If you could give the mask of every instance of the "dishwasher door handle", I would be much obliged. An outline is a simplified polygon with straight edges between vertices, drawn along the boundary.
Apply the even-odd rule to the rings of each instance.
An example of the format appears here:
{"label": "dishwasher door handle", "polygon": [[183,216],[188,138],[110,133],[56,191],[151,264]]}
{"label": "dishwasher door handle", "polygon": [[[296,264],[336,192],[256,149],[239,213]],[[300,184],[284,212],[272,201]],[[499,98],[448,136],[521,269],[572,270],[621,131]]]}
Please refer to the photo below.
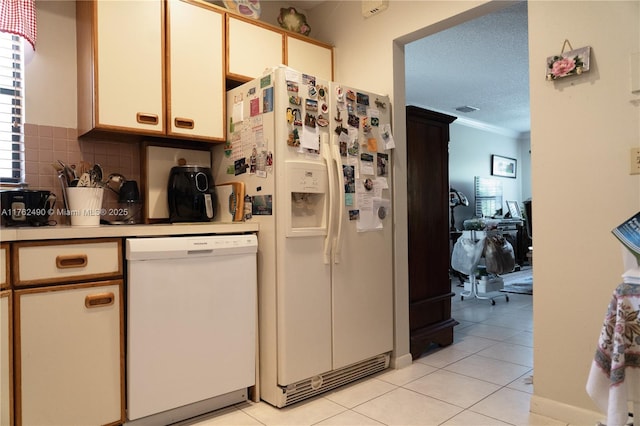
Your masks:
{"label": "dishwasher door handle", "polygon": [[188,250],[187,253],[188,255],[205,254],[211,254],[213,253],[213,249],[205,249],[201,250]]}

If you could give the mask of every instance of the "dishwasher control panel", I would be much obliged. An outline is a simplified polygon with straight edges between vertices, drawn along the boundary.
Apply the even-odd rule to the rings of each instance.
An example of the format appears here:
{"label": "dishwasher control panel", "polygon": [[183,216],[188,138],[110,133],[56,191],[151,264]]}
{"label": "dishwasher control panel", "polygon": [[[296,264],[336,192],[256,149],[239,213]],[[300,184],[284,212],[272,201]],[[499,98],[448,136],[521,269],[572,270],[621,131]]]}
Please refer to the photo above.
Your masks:
{"label": "dishwasher control panel", "polygon": [[248,253],[257,253],[257,238],[255,234],[245,235],[208,235],[184,237],[135,238],[126,239],[126,260],[142,260],[183,257],[197,255],[209,256]]}
{"label": "dishwasher control panel", "polygon": [[240,237],[235,236],[232,238],[227,237],[225,238],[212,238],[208,237],[202,238],[196,237],[187,239],[188,245],[190,245],[192,249],[217,249],[222,248],[245,247],[251,247],[256,245],[254,236]]}

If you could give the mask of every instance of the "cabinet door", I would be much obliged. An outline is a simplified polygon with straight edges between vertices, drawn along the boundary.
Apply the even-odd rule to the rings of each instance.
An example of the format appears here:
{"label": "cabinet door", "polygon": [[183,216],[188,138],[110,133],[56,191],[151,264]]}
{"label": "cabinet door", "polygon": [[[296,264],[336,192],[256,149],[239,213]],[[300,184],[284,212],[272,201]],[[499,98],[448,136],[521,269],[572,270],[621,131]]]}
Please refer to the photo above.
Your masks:
{"label": "cabinet door", "polygon": [[9,257],[9,243],[1,243],[0,246],[0,291],[9,287],[10,268]]}
{"label": "cabinet door", "polygon": [[261,76],[265,68],[277,66],[284,63],[283,50],[283,34],[257,22],[249,22],[238,17],[227,15],[227,77],[239,81],[246,81]]}
{"label": "cabinet door", "polygon": [[11,425],[13,417],[13,408],[12,361],[12,338],[11,291],[0,291],[0,395],[3,395],[0,399],[0,425]]}
{"label": "cabinet door", "polygon": [[168,134],[224,141],[226,136],[224,121],[225,112],[224,41],[224,14],[203,4],[192,4],[177,0],[172,0],[167,3],[168,28],[167,41],[169,62],[168,67]]}
{"label": "cabinet door", "polygon": [[156,132],[161,133],[165,131],[163,116],[164,109],[163,18],[163,4],[162,0],[130,1],[99,0],[96,4],[96,68],[97,92],[95,96],[96,120],[95,127],[106,129],[114,128],[124,130],[123,128],[151,133]]}
{"label": "cabinet door", "polygon": [[286,64],[290,67],[299,71],[312,74],[319,79],[333,81],[333,52],[332,47],[313,40],[306,40],[294,37],[290,35],[286,35]]}
{"label": "cabinet door", "polygon": [[124,422],[123,385],[123,355],[122,280],[20,290],[15,291],[16,345],[16,419],[18,425],[91,425]]}

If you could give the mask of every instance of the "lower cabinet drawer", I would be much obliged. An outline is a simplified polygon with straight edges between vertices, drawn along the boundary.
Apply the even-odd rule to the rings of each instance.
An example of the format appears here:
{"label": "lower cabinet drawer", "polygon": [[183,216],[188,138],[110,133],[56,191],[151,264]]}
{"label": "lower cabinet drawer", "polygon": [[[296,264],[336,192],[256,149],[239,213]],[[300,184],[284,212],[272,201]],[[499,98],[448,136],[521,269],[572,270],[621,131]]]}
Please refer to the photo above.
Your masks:
{"label": "lower cabinet drawer", "polygon": [[15,322],[15,353],[16,425],[92,425],[121,424],[124,420],[124,340],[122,280],[74,284],[15,290],[14,294]]}
{"label": "lower cabinet drawer", "polygon": [[77,240],[25,242],[14,243],[12,249],[12,267],[14,288],[37,285],[42,285],[117,278],[123,278],[122,251],[122,239],[100,239],[98,240]]}

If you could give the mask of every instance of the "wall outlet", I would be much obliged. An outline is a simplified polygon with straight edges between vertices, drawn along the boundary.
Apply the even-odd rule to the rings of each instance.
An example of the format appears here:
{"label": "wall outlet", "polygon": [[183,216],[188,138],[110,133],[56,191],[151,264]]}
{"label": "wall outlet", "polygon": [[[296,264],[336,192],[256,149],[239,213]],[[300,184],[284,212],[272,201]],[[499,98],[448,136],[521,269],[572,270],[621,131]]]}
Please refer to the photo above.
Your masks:
{"label": "wall outlet", "polygon": [[634,175],[635,174],[640,174],[640,148],[631,148],[630,153],[630,174]]}

